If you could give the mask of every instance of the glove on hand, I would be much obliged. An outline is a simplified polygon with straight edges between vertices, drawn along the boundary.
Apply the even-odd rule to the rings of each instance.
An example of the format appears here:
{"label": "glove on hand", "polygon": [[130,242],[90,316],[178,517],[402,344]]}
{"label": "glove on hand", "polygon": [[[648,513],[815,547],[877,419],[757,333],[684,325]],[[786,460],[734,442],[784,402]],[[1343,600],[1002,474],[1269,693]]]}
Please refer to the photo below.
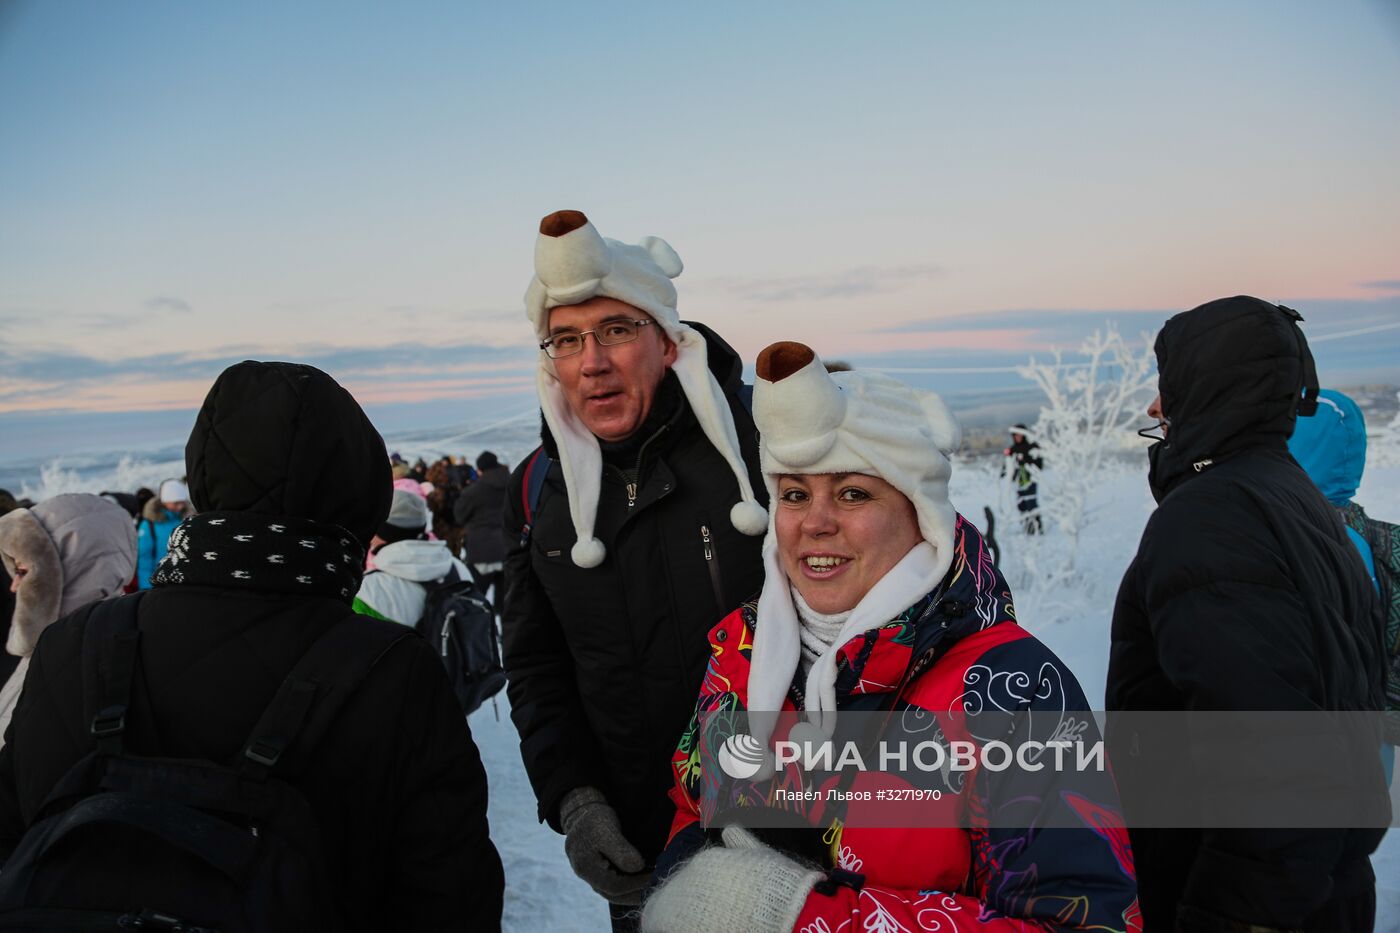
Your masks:
{"label": "glove on hand", "polygon": [[671,875],[648,899],[643,910],[641,927],[644,933],[727,933],[740,929],[758,933],[790,933],[815,883],[825,877],[822,872],[812,869],[758,841],[751,833],[739,827],[727,827],[722,834],[725,846],[703,849]]}
{"label": "glove on hand", "polygon": [[581,787],[568,792],[560,803],[560,822],[565,834],[565,852],[575,874],[611,903],[628,906],[640,905],[642,893],[651,879],[643,856],[622,834],[617,814],[600,791],[592,787]]}

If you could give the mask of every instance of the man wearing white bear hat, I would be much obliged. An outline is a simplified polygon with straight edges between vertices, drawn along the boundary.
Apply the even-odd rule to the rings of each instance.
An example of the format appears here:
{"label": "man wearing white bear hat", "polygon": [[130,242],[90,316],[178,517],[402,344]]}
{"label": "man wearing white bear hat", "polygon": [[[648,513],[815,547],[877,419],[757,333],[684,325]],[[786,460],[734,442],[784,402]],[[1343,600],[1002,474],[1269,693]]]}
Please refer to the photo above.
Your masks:
{"label": "man wearing white bear hat", "polygon": [[669,758],[688,718],[708,656],[707,630],[762,585],[761,544],[767,523],[754,423],[742,399],[741,362],[731,348],[705,326],[680,321],[673,278],[683,269],[675,250],[654,236],[632,245],[602,237],[582,213],[562,210],[542,220],[525,304],[540,350],[537,384],[544,422],[541,448],[515,469],[507,495],[506,532],[514,545],[507,559],[503,632],[512,711],[542,818],[566,834],[566,850],[576,872],[616,907],[636,903],[669,829]]}

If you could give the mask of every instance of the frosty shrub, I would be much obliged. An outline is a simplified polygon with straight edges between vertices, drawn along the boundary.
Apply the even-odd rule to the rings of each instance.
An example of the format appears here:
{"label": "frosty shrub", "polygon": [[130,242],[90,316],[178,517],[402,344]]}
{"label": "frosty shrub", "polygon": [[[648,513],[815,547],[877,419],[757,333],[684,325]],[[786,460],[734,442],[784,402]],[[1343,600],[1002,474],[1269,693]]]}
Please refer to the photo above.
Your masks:
{"label": "frosty shrub", "polygon": [[1058,350],[1049,362],[1034,357],[1017,372],[1037,385],[1046,398],[1038,418],[1027,434],[1038,445],[1046,468],[1039,474],[1039,511],[1045,534],[1026,535],[1017,512],[1008,469],[998,501],[998,525],[1004,530],[1002,567],[1012,585],[1039,595],[1047,606],[1055,604],[1054,593],[1074,589],[1079,582],[1077,568],[1081,535],[1097,516],[1090,498],[1107,473],[1123,468],[1113,453],[1143,445],[1134,433],[1145,421],[1143,410],[1156,392],[1155,359],[1152,350],[1153,334],[1142,334],[1140,342],[1130,343],[1111,325],[1085,339],[1076,355],[1079,359],[1066,361]]}

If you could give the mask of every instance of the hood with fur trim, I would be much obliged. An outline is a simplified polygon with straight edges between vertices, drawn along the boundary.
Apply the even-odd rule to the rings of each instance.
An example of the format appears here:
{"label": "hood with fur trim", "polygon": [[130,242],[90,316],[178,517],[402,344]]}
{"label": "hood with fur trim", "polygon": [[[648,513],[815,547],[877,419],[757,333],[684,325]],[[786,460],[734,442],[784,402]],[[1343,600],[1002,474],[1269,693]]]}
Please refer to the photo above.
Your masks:
{"label": "hood with fur trim", "polygon": [[136,538],[134,526],[123,508],[99,496],[88,494],[64,494],[42,501],[30,509],[18,509],[0,517],[0,558],[13,576],[17,559],[30,568],[17,593],[14,615],[6,648],[11,655],[28,657],[42,632],[52,622],[93,601],[119,593],[136,571]]}

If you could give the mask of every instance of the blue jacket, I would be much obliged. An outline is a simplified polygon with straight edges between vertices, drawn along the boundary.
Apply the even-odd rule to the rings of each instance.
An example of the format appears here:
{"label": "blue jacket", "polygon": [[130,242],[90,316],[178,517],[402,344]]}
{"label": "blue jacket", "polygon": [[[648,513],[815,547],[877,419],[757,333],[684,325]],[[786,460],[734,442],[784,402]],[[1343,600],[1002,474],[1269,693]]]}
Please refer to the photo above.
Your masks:
{"label": "blue jacket", "polygon": [[137,540],[137,582],[141,589],[151,589],[151,577],[160,561],[165,556],[171,534],[184,518],[165,509],[159,501],[153,498],[147,502],[138,521]]}

